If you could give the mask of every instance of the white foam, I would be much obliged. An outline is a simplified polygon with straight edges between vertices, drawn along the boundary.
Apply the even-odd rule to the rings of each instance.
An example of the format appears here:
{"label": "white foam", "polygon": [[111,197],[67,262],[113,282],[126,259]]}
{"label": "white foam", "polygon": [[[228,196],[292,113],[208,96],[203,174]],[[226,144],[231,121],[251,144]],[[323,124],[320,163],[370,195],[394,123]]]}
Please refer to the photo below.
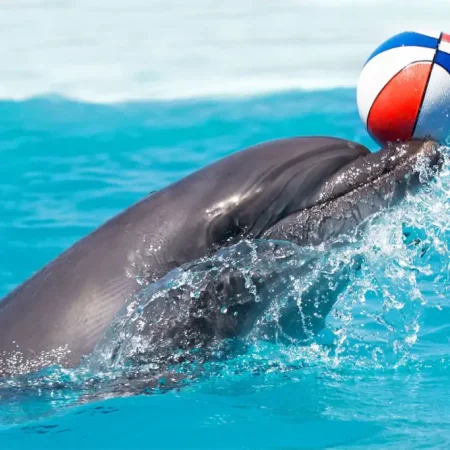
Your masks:
{"label": "white foam", "polygon": [[362,65],[375,47],[392,34],[409,29],[445,30],[446,20],[450,15],[450,2],[443,0],[414,1],[410,0],[291,0],[229,0],[222,2],[206,0],[37,0],[6,0],[0,3],[0,98],[21,99],[47,93],[55,93],[88,101],[108,102],[125,100],[170,99],[209,96],[245,95],[292,89],[312,89],[356,85]]}

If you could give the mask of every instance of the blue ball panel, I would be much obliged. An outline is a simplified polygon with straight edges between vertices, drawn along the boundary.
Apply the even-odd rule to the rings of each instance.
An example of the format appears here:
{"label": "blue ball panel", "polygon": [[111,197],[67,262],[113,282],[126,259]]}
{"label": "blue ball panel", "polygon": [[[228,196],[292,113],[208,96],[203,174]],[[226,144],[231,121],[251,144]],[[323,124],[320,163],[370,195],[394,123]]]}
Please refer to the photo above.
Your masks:
{"label": "blue ball panel", "polygon": [[435,58],[435,63],[438,64],[443,67],[446,71],[450,73],[450,54],[447,53],[442,51],[438,51]]}
{"label": "blue ball panel", "polygon": [[439,41],[439,39],[414,32],[405,32],[397,35],[393,37],[386,41],[373,52],[370,56],[366,62],[366,64],[372,59],[379,54],[388,50],[399,47],[406,46],[412,46],[425,47],[430,48],[437,49]]}

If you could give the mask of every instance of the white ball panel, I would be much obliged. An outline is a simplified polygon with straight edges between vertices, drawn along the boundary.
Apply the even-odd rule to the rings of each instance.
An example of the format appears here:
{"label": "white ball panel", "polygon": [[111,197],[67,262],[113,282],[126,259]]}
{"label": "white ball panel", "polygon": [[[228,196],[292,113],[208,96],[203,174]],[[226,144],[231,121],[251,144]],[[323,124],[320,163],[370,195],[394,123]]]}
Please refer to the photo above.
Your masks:
{"label": "white ball panel", "polygon": [[432,69],[430,78],[415,131],[413,137],[422,139],[430,136],[435,140],[445,141],[450,132],[450,74],[443,68],[435,63]]}
{"label": "white ball panel", "polygon": [[441,32],[440,30],[423,28],[417,28],[413,30],[411,30],[411,31],[438,39],[440,38]]}

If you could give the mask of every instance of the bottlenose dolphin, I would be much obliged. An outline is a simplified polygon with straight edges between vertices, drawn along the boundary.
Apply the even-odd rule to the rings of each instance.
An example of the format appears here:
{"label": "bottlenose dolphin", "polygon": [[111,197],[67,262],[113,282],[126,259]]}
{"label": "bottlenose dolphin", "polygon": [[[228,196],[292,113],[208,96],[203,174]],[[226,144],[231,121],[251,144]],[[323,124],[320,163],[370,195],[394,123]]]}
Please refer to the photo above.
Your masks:
{"label": "bottlenose dolphin", "polygon": [[147,285],[159,279],[175,268],[208,255],[245,239],[275,239],[288,240],[300,245],[315,245],[352,229],[373,213],[392,205],[422,183],[416,163],[423,158],[429,168],[439,167],[441,156],[434,142],[412,141],[394,144],[373,154],[366,147],[350,141],[326,137],[298,137],[268,142],[245,149],[208,166],[157,192],[153,193],[110,220],[74,245],[14,290],[0,302],[0,375],[27,373],[52,364],[73,367],[92,351],[127,300]]}

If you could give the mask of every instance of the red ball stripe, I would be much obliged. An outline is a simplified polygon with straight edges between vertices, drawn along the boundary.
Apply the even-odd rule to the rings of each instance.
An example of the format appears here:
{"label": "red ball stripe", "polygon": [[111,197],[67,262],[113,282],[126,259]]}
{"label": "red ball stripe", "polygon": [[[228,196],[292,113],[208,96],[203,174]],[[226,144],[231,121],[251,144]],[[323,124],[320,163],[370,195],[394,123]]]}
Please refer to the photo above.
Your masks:
{"label": "red ball stripe", "polygon": [[416,62],[403,69],[388,82],[381,91],[375,100],[369,113],[368,120],[368,131],[375,140],[382,145],[399,140],[407,140],[412,138],[414,130],[431,71],[432,66],[432,62]]}
{"label": "red ball stripe", "polygon": [[442,33],[441,38],[441,40],[445,42],[449,42],[450,44],[450,35],[445,33]]}

